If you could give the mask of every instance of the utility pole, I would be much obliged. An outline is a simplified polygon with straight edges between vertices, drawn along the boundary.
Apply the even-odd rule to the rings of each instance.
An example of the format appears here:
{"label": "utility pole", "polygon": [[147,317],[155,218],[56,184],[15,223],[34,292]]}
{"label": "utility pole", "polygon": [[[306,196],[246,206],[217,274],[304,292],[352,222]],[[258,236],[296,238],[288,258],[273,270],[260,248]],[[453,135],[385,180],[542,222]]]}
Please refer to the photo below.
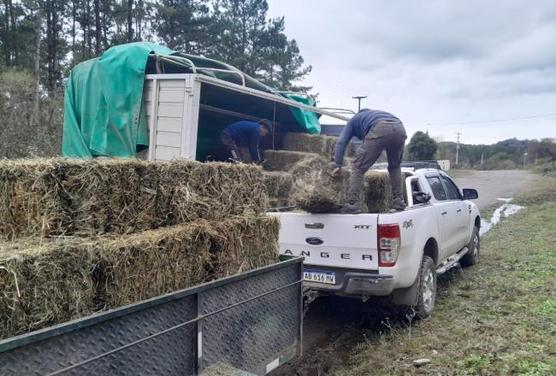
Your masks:
{"label": "utility pole", "polygon": [[461,133],[459,132],[456,133],[457,137],[456,151],[456,155],[455,164],[457,167],[459,163],[459,157],[460,139]]}
{"label": "utility pole", "polygon": [[367,96],[354,96],[351,98],[358,100],[358,113],[361,109],[361,100],[367,98]]}

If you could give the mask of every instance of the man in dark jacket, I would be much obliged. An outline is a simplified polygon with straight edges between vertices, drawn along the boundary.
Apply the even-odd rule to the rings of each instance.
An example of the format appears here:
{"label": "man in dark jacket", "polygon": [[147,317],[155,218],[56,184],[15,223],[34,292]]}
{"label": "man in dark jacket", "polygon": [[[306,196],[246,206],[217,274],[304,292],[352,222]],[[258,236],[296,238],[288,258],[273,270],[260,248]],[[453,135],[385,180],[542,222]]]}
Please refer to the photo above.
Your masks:
{"label": "man in dark jacket", "polygon": [[391,114],[383,111],[363,109],[349,120],[338,139],[335,149],[333,176],[340,176],[346,148],[353,136],[363,141],[362,145],[358,148],[352,162],[352,171],[349,184],[348,199],[341,212],[354,214],[361,213],[361,209],[357,205],[363,185],[363,176],[376,161],[383,150],[386,150],[388,161],[388,169],[391,182],[393,201],[392,209],[400,211],[406,207],[402,192],[402,182],[400,165],[402,160],[405,141],[407,137],[403,124],[398,118]]}
{"label": "man in dark jacket", "polygon": [[257,122],[244,120],[233,123],[227,126],[220,134],[220,141],[228,151],[230,155],[230,159],[237,162],[243,162],[244,160],[239,147],[248,147],[252,163],[260,164],[262,160],[259,150],[259,146],[260,138],[265,136],[271,132],[272,128],[270,121],[263,119]]}

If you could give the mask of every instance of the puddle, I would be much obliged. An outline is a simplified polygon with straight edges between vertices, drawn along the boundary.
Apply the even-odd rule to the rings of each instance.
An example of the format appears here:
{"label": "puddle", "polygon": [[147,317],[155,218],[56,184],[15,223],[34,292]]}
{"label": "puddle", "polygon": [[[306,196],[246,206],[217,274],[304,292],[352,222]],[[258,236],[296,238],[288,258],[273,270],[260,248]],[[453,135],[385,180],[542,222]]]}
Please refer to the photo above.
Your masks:
{"label": "puddle", "polygon": [[499,201],[505,202],[499,207],[495,210],[490,220],[481,219],[481,223],[480,234],[481,236],[487,232],[501,220],[501,218],[506,218],[520,211],[525,207],[515,204],[511,204],[512,198],[498,198]]}

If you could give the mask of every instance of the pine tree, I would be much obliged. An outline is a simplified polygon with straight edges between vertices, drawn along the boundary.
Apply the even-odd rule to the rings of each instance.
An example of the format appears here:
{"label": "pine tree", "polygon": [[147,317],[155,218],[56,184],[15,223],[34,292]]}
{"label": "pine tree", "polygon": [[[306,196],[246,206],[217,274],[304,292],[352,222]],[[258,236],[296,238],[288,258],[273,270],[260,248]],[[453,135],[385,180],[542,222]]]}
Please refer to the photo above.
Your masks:
{"label": "pine tree", "polygon": [[209,9],[205,1],[199,0],[162,0],[154,5],[155,10],[151,21],[153,30],[164,43],[170,48],[191,54],[201,54],[207,51],[210,39],[208,38],[209,32]]}
{"label": "pine tree", "polygon": [[[311,70],[311,66],[303,67],[304,62],[295,40],[288,40],[284,32],[284,18],[267,19],[268,5],[266,0],[217,0],[214,4],[213,45],[208,54],[235,66],[246,73],[259,79],[271,86],[284,90],[300,89],[293,84],[307,75]],[[311,88],[303,87],[304,92]]]}

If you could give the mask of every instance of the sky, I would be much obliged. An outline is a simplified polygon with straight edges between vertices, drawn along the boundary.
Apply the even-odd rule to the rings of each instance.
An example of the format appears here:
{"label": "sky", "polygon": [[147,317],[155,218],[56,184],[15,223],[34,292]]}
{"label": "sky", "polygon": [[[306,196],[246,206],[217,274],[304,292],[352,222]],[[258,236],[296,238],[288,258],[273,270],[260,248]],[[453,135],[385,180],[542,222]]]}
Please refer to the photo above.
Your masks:
{"label": "sky", "polygon": [[521,139],[556,137],[556,0],[472,0],[460,1],[444,0],[400,1],[376,0],[269,0],[270,17],[285,16],[286,34],[297,41],[303,58],[314,69],[302,84],[313,86],[313,92],[319,94],[319,107],[340,107],[356,109],[357,103],[351,96],[366,95],[361,107],[384,110],[393,113],[403,121],[409,135],[421,129],[440,141],[455,141],[458,131],[463,143],[488,144],[514,137]]}

